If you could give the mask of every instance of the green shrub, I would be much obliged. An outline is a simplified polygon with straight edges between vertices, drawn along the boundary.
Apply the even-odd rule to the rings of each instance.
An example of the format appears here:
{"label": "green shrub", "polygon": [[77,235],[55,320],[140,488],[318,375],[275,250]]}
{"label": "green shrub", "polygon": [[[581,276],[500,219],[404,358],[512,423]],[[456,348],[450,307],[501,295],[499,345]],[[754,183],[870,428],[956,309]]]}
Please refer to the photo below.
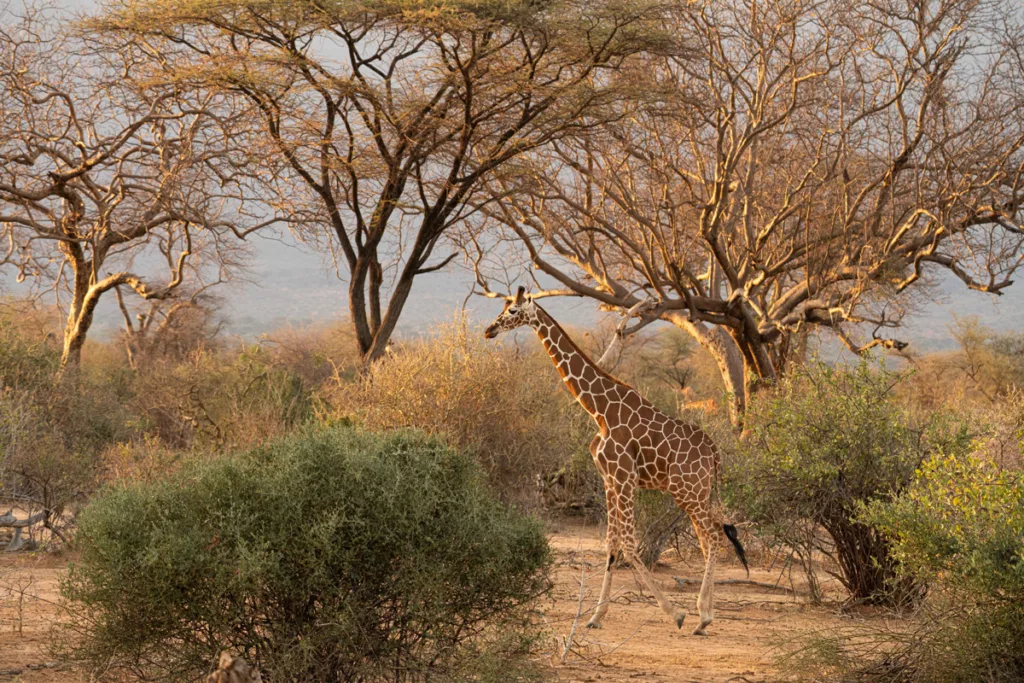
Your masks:
{"label": "green shrub", "polygon": [[901,573],[934,585],[933,597],[921,616],[913,639],[905,639],[900,656],[906,678],[917,681],[1019,681],[1024,679],[1024,473],[1000,469],[984,455],[950,453],[937,456],[924,463],[910,488],[890,500],[877,500],[865,507],[861,519],[881,530],[892,541],[892,555],[899,561]]}
{"label": "green shrub", "polygon": [[727,473],[729,502],[743,510],[763,535],[794,550],[801,560],[817,598],[814,555],[834,563],[838,576],[854,600],[895,605],[917,592],[913,584],[898,579],[888,540],[874,528],[854,518],[859,505],[898,492],[909,484],[919,463],[928,455],[931,443],[894,398],[892,389],[899,377],[864,363],[853,369],[834,368],[821,364],[795,369],[779,385],[754,401],[746,419],[750,434],[745,441],[740,458],[730,460]]}
{"label": "green shrub", "polygon": [[539,524],[496,503],[486,491],[472,461],[417,433],[379,435],[338,427],[316,431],[308,429],[240,456],[190,464],[165,481],[106,491],[83,512],[78,539],[82,554],[62,585],[69,623],[66,644],[96,671],[120,671],[151,680],[195,680],[223,648],[240,652],[272,681],[411,681],[471,678],[492,667],[493,657],[512,657],[532,635],[529,605],[547,587],[548,548]]}

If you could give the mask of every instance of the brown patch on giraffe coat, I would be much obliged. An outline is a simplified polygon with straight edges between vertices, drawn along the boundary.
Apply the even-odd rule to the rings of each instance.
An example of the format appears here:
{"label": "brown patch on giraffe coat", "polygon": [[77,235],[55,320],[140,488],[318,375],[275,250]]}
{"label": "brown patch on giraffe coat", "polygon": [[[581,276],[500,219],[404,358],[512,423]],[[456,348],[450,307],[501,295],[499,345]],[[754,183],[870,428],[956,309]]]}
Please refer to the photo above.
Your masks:
{"label": "brown patch on giraffe coat", "polygon": [[574,354],[570,359],[568,365],[568,371],[574,376],[578,377],[582,375],[584,370],[584,360],[578,355]]}
{"label": "brown patch on giraffe coat", "polygon": [[639,410],[643,407],[644,401],[634,389],[626,392],[622,400],[624,404],[635,410]]}

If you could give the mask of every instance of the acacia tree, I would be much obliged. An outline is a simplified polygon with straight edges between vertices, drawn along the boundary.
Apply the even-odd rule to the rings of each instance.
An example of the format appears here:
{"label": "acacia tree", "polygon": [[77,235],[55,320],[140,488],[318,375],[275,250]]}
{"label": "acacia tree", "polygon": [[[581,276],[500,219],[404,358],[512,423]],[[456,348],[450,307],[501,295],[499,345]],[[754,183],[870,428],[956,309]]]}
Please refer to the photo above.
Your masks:
{"label": "acacia tree", "polygon": [[[224,133],[232,114],[212,97],[190,98],[168,89],[144,91],[136,86],[131,56],[103,52],[54,26],[53,18],[31,10],[25,17],[0,29],[0,238],[6,247],[0,254],[0,265],[15,270],[17,281],[32,280],[37,290],[51,288],[66,313],[61,366],[77,365],[99,301],[109,292],[122,287],[149,301],[172,298],[185,281],[224,280],[240,263],[237,251],[225,238],[264,225],[239,212],[238,200],[243,194],[235,168],[237,160],[229,157]],[[160,269],[168,273],[162,280],[155,275]]]}
{"label": "acacia tree", "polygon": [[1020,210],[1024,187],[1024,68],[1020,14],[1000,1],[938,0],[860,4],[829,0],[801,3],[730,1],[679,6],[667,17],[668,27],[692,48],[686,54],[650,57],[634,76],[647,93],[611,124],[536,150],[521,174],[490,184],[491,197],[502,199],[481,207],[508,238],[523,246],[526,259],[563,289],[624,311],[637,306],[630,332],[659,319],[685,329],[715,357],[732,401],[732,417],[738,423],[750,390],[782,373],[792,349],[812,329],[828,329],[855,351],[904,346],[882,332],[899,324],[910,287],[944,270],[975,290],[1000,294],[1024,259]]}
{"label": "acacia tree", "polygon": [[602,121],[619,88],[614,73],[632,53],[662,44],[648,20],[655,10],[639,2],[634,7],[604,2],[460,1],[445,2],[337,0],[191,2],[184,0],[123,0],[110,5],[95,27],[120,36],[128,49],[151,63],[154,76],[194,90],[230,95],[253,112],[234,136],[237,143],[262,151],[265,161],[264,177],[305,237],[328,247],[348,272],[348,307],[359,350],[367,363],[384,353],[417,277],[444,268],[458,252],[439,250],[452,226],[468,220],[481,185],[520,155]]}

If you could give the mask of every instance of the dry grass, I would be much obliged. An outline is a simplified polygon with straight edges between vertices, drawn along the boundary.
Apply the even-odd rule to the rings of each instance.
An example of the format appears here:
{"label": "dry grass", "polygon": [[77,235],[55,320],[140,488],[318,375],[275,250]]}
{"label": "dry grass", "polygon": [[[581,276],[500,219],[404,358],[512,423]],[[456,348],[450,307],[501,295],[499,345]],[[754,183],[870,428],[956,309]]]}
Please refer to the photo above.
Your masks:
{"label": "dry grass", "polygon": [[397,352],[375,364],[366,375],[352,383],[340,379],[323,394],[337,416],[347,416],[374,430],[414,427],[442,437],[455,446],[472,454],[482,465],[493,487],[506,499],[524,503],[535,499],[534,475],[563,466],[574,453],[585,453],[594,431],[588,417],[565,393],[545,356],[513,348],[498,347],[485,341],[479,331],[464,319],[457,319],[427,338],[401,347]]}

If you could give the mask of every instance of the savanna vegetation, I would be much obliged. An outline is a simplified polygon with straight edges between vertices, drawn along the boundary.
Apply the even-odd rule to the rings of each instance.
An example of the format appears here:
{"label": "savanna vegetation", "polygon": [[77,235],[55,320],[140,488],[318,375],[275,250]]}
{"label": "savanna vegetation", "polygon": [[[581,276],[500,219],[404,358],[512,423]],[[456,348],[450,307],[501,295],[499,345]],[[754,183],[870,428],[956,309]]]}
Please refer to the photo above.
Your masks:
{"label": "savanna vegetation", "polygon": [[241,651],[271,680],[507,680],[520,678],[506,662],[528,648],[534,627],[529,604],[545,590],[548,550],[540,526],[489,497],[471,460],[416,433],[377,436],[347,427],[307,429],[235,457],[195,463],[158,482],[110,490],[96,499],[81,516],[77,539],[83,550],[63,584],[69,612],[62,635],[74,654],[108,671],[124,669],[143,679],[187,680],[203,673],[221,650]]}
{"label": "savanna vegetation", "polygon": [[[498,299],[525,280],[536,297],[575,296],[610,313],[611,322],[572,333],[584,351],[667,413],[712,433],[723,458],[718,495],[758,564],[788,571],[793,596],[846,613],[884,616],[781,643],[779,671],[817,680],[1016,681],[1024,670],[1024,332],[989,329],[972,318],[948,321],[955,350],[921,355],[901,338],[901,326],[940,276],[992,295],[1005,291],[1024,262],[1024,15],[1003,0],[895,2],[438,2],[112,0],[77,19],[43,4],[0,10],[0,505],[0,539],[11,554],[66,553],[51,653],[83,676],[112,680],[201,680],[224,649],[242,655],[269,681],[496,681],[545,679],[552,629],[544,608],[558,568],[543,523],[603,521],[605,498],[588,449],[595,430],[533,338],[493,345],[465,314],[416,337],[395,332],[412,290],[433,273],[461,263],[479,295]],[[269,330],[257,340],[229,334],[230,283],[251,276],[246,237],[286,231],[337,262],[347,317],[322,327]],[[637,503],[639,558],[649,568],[697,546],[686,517],[665,494],[643,491]],[[93,328],[100,301],[116,304],[121,330],[101,338]],[[582,611],[586,562],[576,556],[581,605],[555,659],[565,664]]]}
{"label": "savanna vegetation", "polygon": [[[494,347],[461,318],[421,339],[409,339],[364,375],[346,327],[282,331],[249,345],[198,335],[173,352],[158,343],[132,371],[121,339],[86,345],[83,372],[72,378],[60,372],[60,348],[40,318],[4,319],[4,496],[27,516],[45,514],[26,536],[31,547],[78,552],[64,585],[66,601],[58,640],[63,654],[101,670],[164,680],[200,675],[222,648],[243,652],[274,680],[343,670],[370,680],[485,679],[498,660],[523,659],[539,641],[534,601],[546,588],[547,546],[522,513],[601,519],[604,498],[586,446],[593,433],[588,417],[567,397],[540,348]],[[879,605],[900,615],[899,628],[793,645],[803,670],[838,677],[880,670],[892,680],[969,680],[976,666],[1010,667],[1019,642],[1012,583],[1021,541],[1016,529],[1024,408],[1012,384],[978,382],[1022,365],[1012,337],[961,321],[990,353],[967,371],[974,349],[923,357],[897,371],[866,362],[845,369],[808,359],[751,404],[746,435],[731,433],[713,360],[694,346],[643,335],[625,340],[616,369],[668,412],[712,429],[724,450],[723,498],[763,557],[786,553],[805,576],[811,601]],[[682,514],[661,494],[644,491],[637,512],[645,559],[652,567],[670,547],[695,545]],[[386,632],[409,599],[421,604],[407,645],[387,645],[403,671],[383,670],[382,648],[366,633],[341,637],[353,609]],[[417,593],[353,604],[372,577],[394,592],[428,590],[438,613],[431,617]],[[439,586],[476,582],[480,592],[458,612]],[[648,367],[668,364],[667,348],[687,378],[684,388]],[[304,625],[339,620],[337,637],[302,636]],[[600,330],[582,339],[596,357],[610,336]],[[458,543],[470,543],[474,560],[439,562],[443,552],[467,553]],[[447,635],[429,620],[452,618],[467,626]],[[822,590],[822,574],[839,576],[842,595]],[[933,366],[962,369],[933,384]],[[688,400],[695,390],[718,401],[716,408]],[[472,610],[488,600],[494,608],[484,616]],[[376,572],[393,565],[401,581]],[[499,624],[506,637],[493,641],[490,628]],[[523,679],[541,674],[524,664]],[[964,392],[947,395],[950,380]]]}

